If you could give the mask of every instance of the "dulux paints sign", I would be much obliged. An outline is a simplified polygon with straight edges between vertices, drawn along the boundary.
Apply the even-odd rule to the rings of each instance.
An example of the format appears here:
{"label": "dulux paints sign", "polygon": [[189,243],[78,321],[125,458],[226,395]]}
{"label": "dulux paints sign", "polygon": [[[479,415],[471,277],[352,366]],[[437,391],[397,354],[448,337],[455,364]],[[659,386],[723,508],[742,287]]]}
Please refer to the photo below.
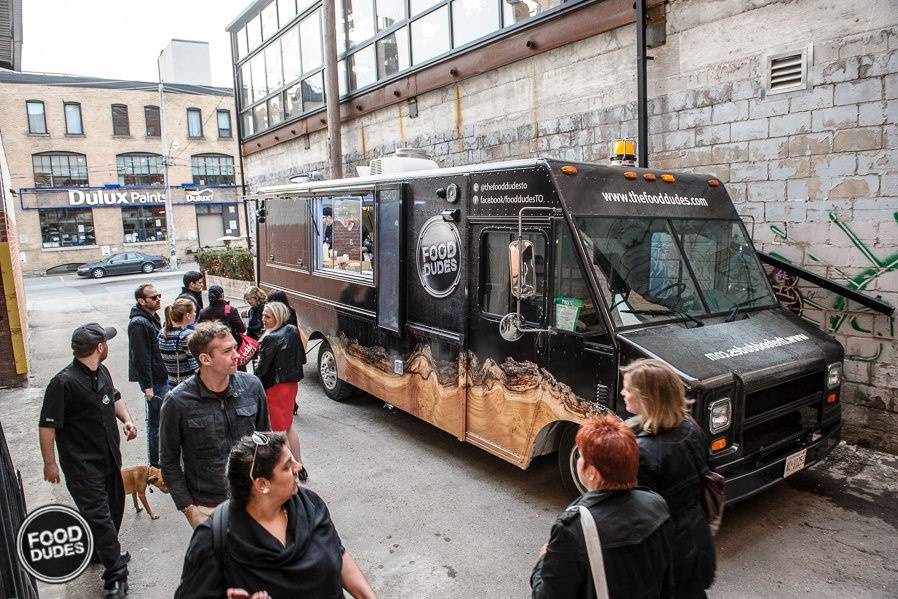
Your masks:
{"label": "dulux paints sign", "polygon": [[68,200],[70,206],[89,205],[87,206],[156,203],[165,203],[165,191],[153,192],[148,192],[129,190],[96,190],[92,191],[68,190]]}

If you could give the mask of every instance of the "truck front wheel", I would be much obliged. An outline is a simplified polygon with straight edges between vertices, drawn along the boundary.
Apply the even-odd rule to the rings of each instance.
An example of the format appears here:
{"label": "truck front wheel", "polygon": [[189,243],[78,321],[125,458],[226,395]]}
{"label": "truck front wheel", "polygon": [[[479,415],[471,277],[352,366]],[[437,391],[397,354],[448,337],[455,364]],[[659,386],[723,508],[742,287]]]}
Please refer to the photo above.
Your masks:
{"label": "truck front wheel", "polygon": [[348,398],[353,391],[353,387],[344,381],[340,379],[337,367],[337,363],[334,352],[331,347],[326,341],[322,341],[318,357],[318,372],[326,395],[331,399],[335,401],[342,401]]}
{"label": "truck front wheel", "polygon": [[558,454],[558,463],[562,484],[565,491],[569,498],[573,499],[587,492],[587,490],[580,481],[577,472],[577,461],[579,457],[579,452],[575,443],[576,435],[579,427],[573,423],[565,426],[560,438]]}

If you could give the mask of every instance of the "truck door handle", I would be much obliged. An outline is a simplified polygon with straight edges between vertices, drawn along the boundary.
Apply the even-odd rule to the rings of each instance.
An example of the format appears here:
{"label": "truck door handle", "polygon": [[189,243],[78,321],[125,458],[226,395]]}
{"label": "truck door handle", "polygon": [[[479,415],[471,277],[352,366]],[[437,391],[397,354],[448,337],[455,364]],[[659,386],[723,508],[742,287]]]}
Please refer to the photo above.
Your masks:
{"label": "truck door handle", "polygon": [[546,347],[547,337],[548,337],[547,333],[543,332],[538,332],[536,338],[536,346],[537,352],[541,353],[545,351]]}

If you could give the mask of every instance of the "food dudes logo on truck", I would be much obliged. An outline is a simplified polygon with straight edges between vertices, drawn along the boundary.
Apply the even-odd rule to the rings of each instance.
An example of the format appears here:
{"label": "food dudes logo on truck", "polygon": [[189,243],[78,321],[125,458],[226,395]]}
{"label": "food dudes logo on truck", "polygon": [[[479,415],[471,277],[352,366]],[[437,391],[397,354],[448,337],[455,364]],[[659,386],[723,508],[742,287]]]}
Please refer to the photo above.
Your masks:
{"label": "food dudes logo on truck", "polygon": [[433,297],[440,298],[450,295],[459,283],[461,271],[460,266],[460,238],[457,228],[453,223],[444,221],[441,216],[436,216],[424,223],[418,238],[416,253],[416,261],[419,278],[424,289]]}

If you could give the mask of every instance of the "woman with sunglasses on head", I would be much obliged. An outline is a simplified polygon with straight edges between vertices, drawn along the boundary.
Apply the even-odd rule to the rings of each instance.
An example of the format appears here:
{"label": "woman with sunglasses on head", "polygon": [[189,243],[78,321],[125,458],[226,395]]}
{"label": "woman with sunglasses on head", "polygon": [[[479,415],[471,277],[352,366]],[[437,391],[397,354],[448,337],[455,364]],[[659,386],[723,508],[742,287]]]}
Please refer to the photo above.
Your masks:
{"label": "woman with sunglasses on head", "polygon": [[324,502],[317,494],[299,485],[297,477],[301,464],[293,457],[283,433],[267,432],[243,437],[234,447],[229,456],[227,470],[230,499],[219,507],[210,519],[196,529],[186,553],[180,584],[175,596],[180,599],[249,599],[301,597],[307,599],[342,599],[344,589],[356,599],[374,599],[375,595],[361,570],[343,546]]}
{"label": "woman with sunglasses on head", "polygon": [[703,506],[703,477],[710,469],[707,437],[689,415],[689,403],[685,396],[685,388],[680,378],[665,362],[655,359],[640,359],[622,368],[623,378],[622,395],[628,411],[637,417],[631,421],[636,429],[640,455],[638,483],[658,493],[666,500],[674,525],[674,580],[677,598],[704,598],[715,578],[716,560],[710,527]]}
{"label": "woman with sunglasses on head", "polygon": [[[265,329],[257,355],[255,373],[262,383],[268,399],[269,414],[272,429],[286,433],[290,449],[298,461],[302,462],[299,435],[293,423],[294,408],[300,382],[303,378],[303,366],[306,362],[305,353],[299,334],[295,326],[288,324],[289,312],[287,306],[279,302],[267,302],[262,312],[262,322]],[[305,481],[308,476],[306,469],[301,467],[299,475],[301,481]]]}

